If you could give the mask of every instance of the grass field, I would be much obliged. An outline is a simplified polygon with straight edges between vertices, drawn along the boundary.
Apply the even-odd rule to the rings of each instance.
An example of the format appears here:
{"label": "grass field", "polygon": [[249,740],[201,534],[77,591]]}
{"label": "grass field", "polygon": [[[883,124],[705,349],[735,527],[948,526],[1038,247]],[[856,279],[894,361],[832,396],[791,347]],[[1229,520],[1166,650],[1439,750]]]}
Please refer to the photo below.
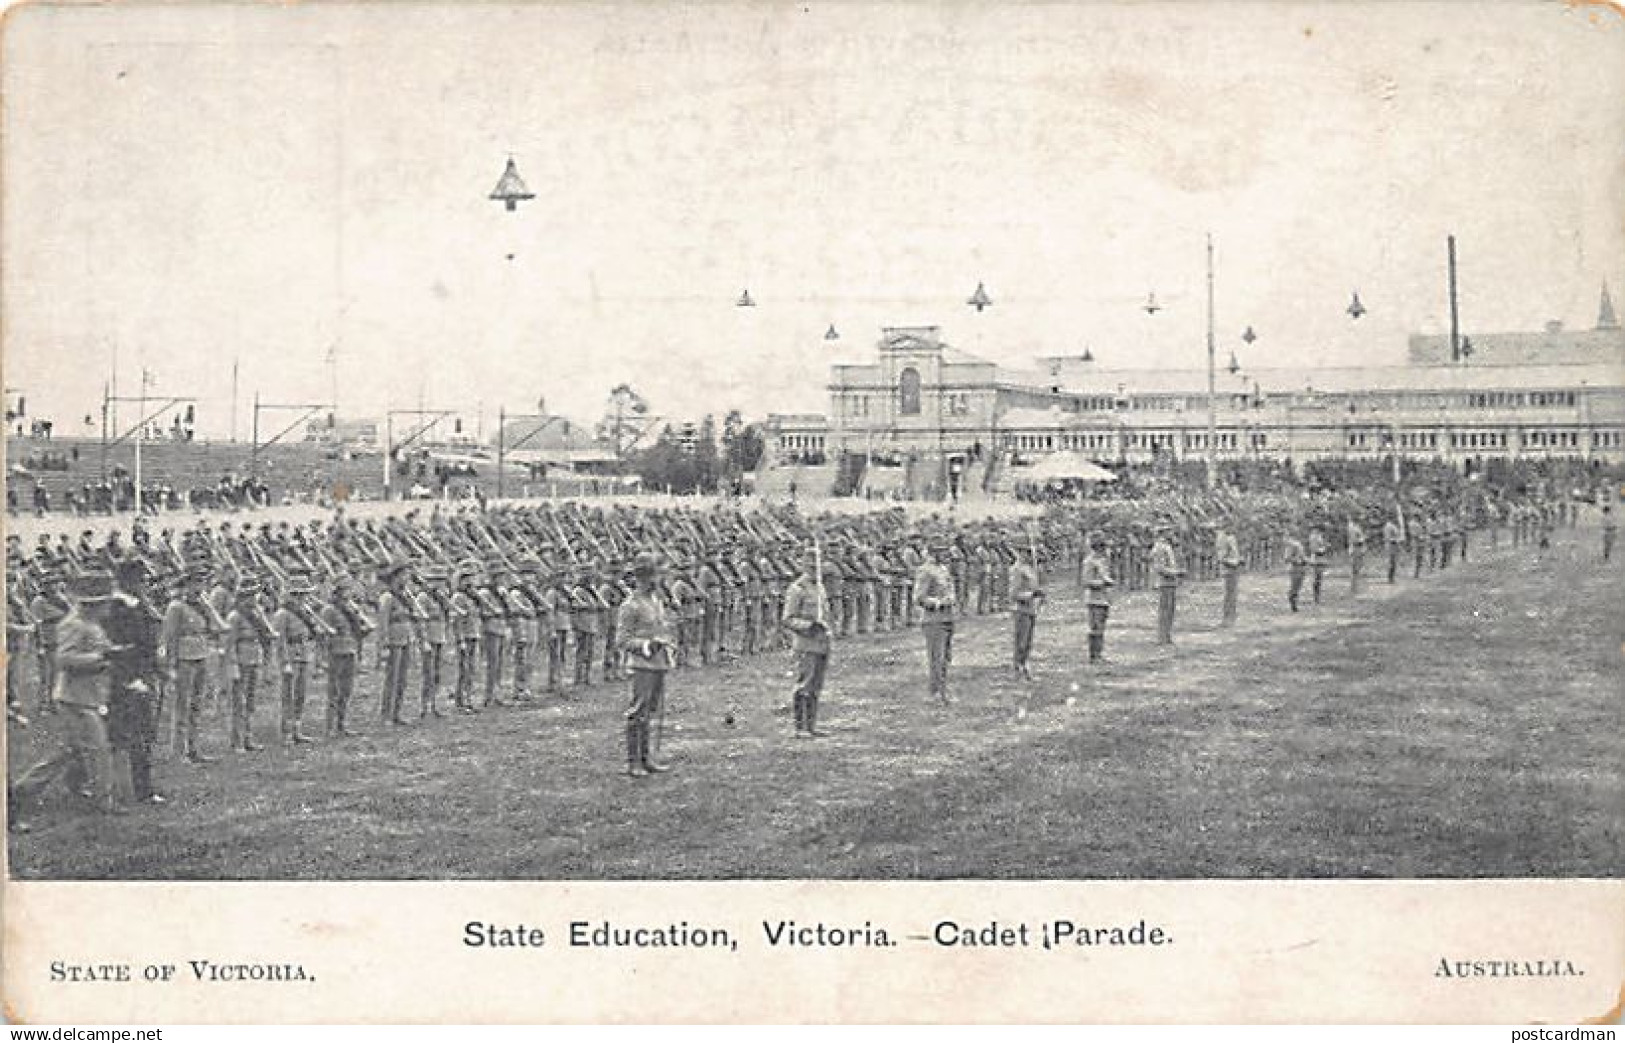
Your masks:
{"label": "grass field", "polygon": [[[1595,529],[1563,530],[1543,562],[1532,548],[1488,550],[1480,536],[1468,564],[1391,587],[1379,581],[1351,600],[1345,572],[1330,574],[1325,605],[1287,614],[1284,576],[1244,576],[1241,624],[1217,630],[1218,588],[1195,584],[1182,592],[1176,648],[1154,647],[1150,594],[1120,597],[1102,666],[1084,664],[1082,609],[1068,578],[1053,576],[1028,687],[1008,676],[1009,620],[971,619],[956,638],[952,707],[926,704],[923,639],[913,630],[837,643],[824,703],[829,738],[801,743],[789,737],[787,653],[673,675],[663,739],[674,773],[642,781],[619,777],[622,685],[599,685],[536,709],[502,709],[406,729],[381,729],[369,698],[355,715],[368,734],[354,739],[228,758],[202,769],[165,759],[158,774],[172,804],[111,821],[78,817],[63,805],[45,807],[33,833],[10,838],[11,874],[21,878],[210,879],[1071,878],[1618,876],[1625,867],[1624,566],[1599,566]],[[53,739],[47,724],[10,732],[13,773]],[[737,728],[720,722],[730,702],[741,707]],[[261,734],[275,734],[275,711],[261,711]],[[1018,720],[1015,701],[1026,691],[1033,711]],[[219,752],[224,728],[216,715],[209,729]]]}

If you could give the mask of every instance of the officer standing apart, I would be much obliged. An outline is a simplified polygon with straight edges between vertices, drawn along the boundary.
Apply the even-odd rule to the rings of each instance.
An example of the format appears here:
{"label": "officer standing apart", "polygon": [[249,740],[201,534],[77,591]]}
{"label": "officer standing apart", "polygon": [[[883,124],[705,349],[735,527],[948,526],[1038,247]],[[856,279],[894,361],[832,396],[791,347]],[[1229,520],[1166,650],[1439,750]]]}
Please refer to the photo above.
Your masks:
{"label": "officer standing apart", "polygon": [[1308,562],[1311,571],[1312,599],[1314,604],[1320,605],[1324,575],[1327,567],[1328,544],[1319,527],[1310,529],[1307,545]]}
{"label": "officer standing apart", "polygon": [[110,656],[119,651],[103,628],[112,580],[106,573],[82,574],[73,579],[66,612],[58,622],[55,666],[56,688],[52,696],[65,716],[66,748],[24,772],[12,785],[7,798],[15,829],[26,832],[27,826],[19,812],[59,778],[88,797],[93,810],[105,814],[125,813],[115,802],[107,725]]}
{"label": "officer standing apart", "polygon": [[1346,538],[1350,567],[1350,595],[1359,595],[1363,571],[1363,562],[1366,539],[1363,528],[1352,515],[1347,521]]}
{"label": "officer standing apart", "polygon": [[948,565],[950,558],[950,545],[945,537],[932,544],[932,560],[921,566],[915,580],[912,602],[921,610],[921,621],[927,649],[930,697],[944,704],[948,703],[947,684],[957,599],[953,580]]}
{"label": "officer standing apart", "polygon": [[1215,557],[1221,567],[1224,585],[1223,590],[1222,625],[1231,626],[1236,622],[1238,611],[1239,575],[1243,562],[1238,543],[1228,524],[1221,523],[1215,539]]}
{"label": "officer standing apart", "polygon": [[1115,584],[1105,552],[1105,536],[1097,531],[1090,533],[1087,539],[1088,551],[1080,565],[1080,579],[1086,590],[1086,604],[1088,615],[1088,653],[1090,662],[1098,662],[1102,659],[1110,604],[1110,590]]}
{"label": "officer standing apart", "polygon": [[1179,579],[1186,573],[1179,563],[1171,541],[1172,527],[1165,523],[1157,526],[1155,541],[1151,550],[1151,563],[1159,593],[1157,645],[1169,645],[1173,644],[1173,630]]}
{"label": "officer standing apart", "polygon": [[1289,579],[1288,602],[1292,612],[1299,612],[1299,601],[1306,572],[1307,556],[1302,542],[1294,535],[1288,535],[1284,547],[1284,559],[1289,569]]}
{"label": "officer standing apart", "polygon": [[1010,569],[1010,589],[1013,630],[1013,667],[1017,678],[1032,681],[1028,663],[1033,643],[1038,610],[1045,596],[1037,565],[1036,548],[1031,562],[1019,562]]}
{"label": "officer standing apart", "polygon": [[161,700],[158,679],[157,637],[161,616],[142,598],[146,566],[138,559],[124,559],[115,564],[115,588],[108,606],[106,629],[117,650],[111,656],[108,728],[111,746],[127,755],[133,797],[138,803],[164,804],[165,800],[152,785],[152,752],[156,739]]}
{"label": "officer standing apart", "polygon": [[1404,533],[1397,519],[1391,518],[1384,523],[1384,543],[1388,558],[1387,577],[1387,583],[1395,584],[1404,537]]}
{"label": "officer standing apart", "polygon": [[636,589],[618,606],[616,627],[621,650],[632,678],[631,700],[624,714],[627,776],[637,778],[669,769],[654,759],[651,737],[651,722],[663,713],[666,676],[675,664],[676,638],[675,623],[658,588],[659,564],[652,554],[645,552],[636,557],[633,568]]}
{"label": "officer standing apart", "polygon": [[798,670],[793,702],[796,738],[814,738],[823,735],[816,728],[818,704],[825,678],[830,647],[830,636],[826,618],[826,594],[822,580],[820,555],[810,549],[803,557],[801,574],[785,592],[782,623],[792,636],[792,647],[797,658]]}

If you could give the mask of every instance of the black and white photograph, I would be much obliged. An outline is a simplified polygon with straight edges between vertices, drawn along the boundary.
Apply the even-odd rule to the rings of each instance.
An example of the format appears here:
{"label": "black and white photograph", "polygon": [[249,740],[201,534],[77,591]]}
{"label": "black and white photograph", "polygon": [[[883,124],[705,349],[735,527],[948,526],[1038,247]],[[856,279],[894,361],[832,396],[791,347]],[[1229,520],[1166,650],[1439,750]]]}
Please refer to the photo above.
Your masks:
{"label": "black and white photograph", "polygon": [[1469,3],[30,5],[8,11],[4,38],[3,254],[8,878],[24,882],[1268,881],[1617,879],[1625,862],[1625,549],[1616,544],[1625,486],[1625,18],[1605,4]]}

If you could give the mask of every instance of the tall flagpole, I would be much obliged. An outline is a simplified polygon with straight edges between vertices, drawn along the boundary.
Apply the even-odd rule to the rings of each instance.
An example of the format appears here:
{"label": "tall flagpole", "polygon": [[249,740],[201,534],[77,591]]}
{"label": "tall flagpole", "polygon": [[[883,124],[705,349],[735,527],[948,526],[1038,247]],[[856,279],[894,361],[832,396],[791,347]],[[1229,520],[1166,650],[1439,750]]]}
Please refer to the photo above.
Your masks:
{"label": "tall flagpole", "polygon": [[1214,292],[1214,251],[1212,234],[1208,233],[1206,243],[1207,265],[1207,330],[1206,337],[1207,359],[1207,409],[1208,413],[1207,436],[1207,483],[1210,488],[1216,485],[1217,446],[1216,437],[1216,378],[1215,371],[1216,359]]}
{"label": "tall flagpole", "polygon": [[1454,235],[1448,235],[1447,240],[1448,290],[1449,294],[1451,362],[1461,361],[1457,293],[1457,276],[1456,245]]}

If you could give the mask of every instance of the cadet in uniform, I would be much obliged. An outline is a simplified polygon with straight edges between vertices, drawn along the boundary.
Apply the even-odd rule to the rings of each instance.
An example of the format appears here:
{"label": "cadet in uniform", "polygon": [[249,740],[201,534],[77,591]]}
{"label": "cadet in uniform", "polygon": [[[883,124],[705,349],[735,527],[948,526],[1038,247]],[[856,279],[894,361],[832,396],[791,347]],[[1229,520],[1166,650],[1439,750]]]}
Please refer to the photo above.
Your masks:
{"label": "cadet in uniform", "polygon": [[232,681],[230,691],[230,749],[256,753],[263,748],[253,738],[253,720],[257,703],[260,674],[272,637],[271,629],[259,603],[261,585],[257,579],[246,575],[238,584],[234,606],[226,619],[226,656]]}
{"label": "cadet in uniform", "polygon": [[276,656],[281,671],[281,704],[280,733],[284,744],[304,744],[311,741],[302,731],[302,717],[307,696],[313,657],[313,647],[320,629],[317,620],[301,605],[300,600],[313,594],[315,589],[304,576],[291,577],[283,587],[281,604],[271,618]]}
{"label": "cadet in uniform", "polygon": [[[509,635],[513,651],[513,673],[516,702],[529,702],[534,697],[530,687],[532,649],[536,648],[538,637],[537,611],[517,576],[503,591],[510,626]],[[522,576],[525,565],[518,567]]]}
{"label": "cadet in uniform", "polygon": [[43,583],[43,590],[30,602],[29,611],[34,623],[34,647],[38,668],[40,701],[42,709],[47,713],[54,712],[55,676],[57,656],[57,625],[68,613],[70,608],[65,593],[65,577],[59,572],[46,573]]}
{"label": "cadet in uniform", "polygon": [[1173,630],[1177,601],[1177,590],[1180,578],[1185,574],[1171,542],[1172,526],[1165,523],[1157,526],[1155,539],[1150,556],[1159,595],[1157,645],[1168,645],[1173,643]]}
{"label": "cadet in uniform", "polygon": [[481,627],[480,613],[473,592],[478,567],[465,562],[457,574],[457,589],[450,600],[450,615],[458,656],[458,669],[455,681],[454,702],[459,713],[470,714],[479,712],[473,701],[476,679],[478,646]]}
{"label": "cadet in uniform", "polygon": [[327,679],[328,683],[325,733],[328,737],[353,735],[347,726],[347,711],[353,694],[357,662],[365,636],[371,628],[370,622],[361,618],[347,595],[344,578],[336,576],[332,582],[330,602],[321,611],[320,618],[326,627]]}
{"label": "cadet in uniform", "polygon": [[1288,602],[1292,612],[1299,612],[1299,601],[1306,571],[1307,557],[1303,544],[1295,535],[1289,534],[1286,538],[1284,548],[1284,559],[1289,569],[1289,579]]}
{"label": "cadet in uniform", "polygon": [[206,682],[206,665],[211,652],[211,633],[225,630],[225,625],[204,597],[203,588],[205,572],[201,564],[188,565],[182,581],[182,596],[172,601],[167,608],[159,639],[158,656],[167,666],[175,699],[176,729],[181,739],[184,756],[193,763],[207,763],[213,759],[203,753],[198,741],[198,728]]}
{"label": "cadet in uniform", "polygon": [[380,703],[380,722],[403,726],[406,722],[402,717],[411,650],[415,634],[415,613],[405,589],[406,564],[397,562],[385,566],[379,573],[387,588],[379,597],[377,619],[380,636],[379,658],[384,669],[384,680]]}
{"label": "cadet in uniform", "polygon": [[1088,551],[1081,560],[1079,572],[1080,580],[1086,591],[1086,604],[1088,615],[1088,661],[1097,662],[1102,659],[1110,604],[1110,590],[1115,585],[1105,551],[1105,538],[1099,531],[1090,533],[1087,539]]}
{"label": "cadet in uniform", "polygon": [[1350,595],[1359,595],[1363,569],[1363,562],[1366,538],[1363,527],[1351,516],[1347,522],[1346,538],[1350,567]]}
{"label": "cadet in uniform", "polygon": [[632,680],[631,700],[624,714],[627,775],[636,778],[667,770],[666,766],[656,760],[651,735],[652,721],[662,713],[667,673],[674,667],[675,633],[669,610],[658,588],[659,566],[653,555],[645,552],[634,559],[633,574],[637,589],[618,606],[616,631]]}
{"label": "cadet in uniform", "polygon": [[6,625],[6,667],[5,676],[8,720],[16,721],[22,727],[28,726],[29,720],[23,710],[22,692],[23,654],[25,641],[34,630],[33,618],[24,599],[18,562],[9,562],[6,577],[8,607]]}
{"label": "cadet in uniform", "polygon": [[954,623],[958,600],[949,566],[950,544],[945,536],[932,545],[932,561],[921,566],[915,578],[912,602],[919,610],[927,650],[929,686],[929,696],[944,704],[948,702],[947,688]]}
{"label": "cadet in uniform", "polygon": [[1611,555],[1617,535],[1617,523],[1612,510],[1612,505],[1605,502],[1601,507],[1602,561],[1605,563],[1611,560]]}
{"label": "cadet in uniform", "polygon": [[1403,531],[1397,519],[1390,518],[1384,523],[1384,542],[1388,560],[1387,575],[1387,581],[1390,585],[1395,583],[1404,537]]}
{"label": "cadet in uniform", "polygon": [[507,607],[502,593],[504,573],[499,564],[490,569],[484,589],[476,588],[481,620],[481,642],[484,654],[485,674],[485,688],[482,707],[507,706],[501,694],[508,634]]}
{"label": "cadet in uniform", "polygon": [[603,676],[606,681],[619,679],[621,655],[617,637],[618,623],[618,607],[627,594],[618,581],[615,569],[606,563],[600,572],[599,580],[594,591],[601,606],[601,615],[603,650],[602,662]]}
{"label": "cadet in uniform", "polygon": [[449,637],[450,608],[445,590],[447,574],[443,566],[425,566],[420,573],[423,586],[422,595],[418,599],[422,612],[420,625],[421,647],[421,670],[420,719],[431,716],[437,718],[443,716],[437,705],[438,694],[442,684],[444,649]]}
{"label": "cadet in uniform", "polygon": [[1317,605],[1321,603],[1323,580],[1327,565],[1328,546],[1325,538],[1318,527],[1312,527],[1308,535],[1307,546],[1308,562],[1311,574],[1312,601]]}
{"label": "cadet in uniform", "polygon": [[798,665],[793,701],[796,738],[811,738],[822,735],[816,728],[818,705],[825,677],[830,649],[830,631],[826,621],[826,599],[818,555],[808,550],[803,559],[802,573],[787,589],[784,599],[782,623],[791,634]]}
{"label": "cadet in uniform", "polygon": [[549,691],[561,691],[563,673],[567,662],[572,624],[571,596],[564,571],[560,570],[549,585],[548,592],[550,602],[552,625],[549,647]]}
{"label": "cadet in uniform", "polygon": [[1238,611],[1239,575],[1243,562],[1237,541],[1228,524],[1220,524],[1215,540],[1215,558],[1222,570],[1223,585],[1223,598],[1221,620],[1223,626],[1231,626],[1236,622]]}
{"label": "cadet in uniform", "polygon": [[158,631],[162,617],[143,597],[147,566],[137,558],[119,559],[114,566],[115,589],[108,604],[105,630],[114,647],[109,659],[111,667],[107,725],[111,748],[125,753],[129,767],[132,797],[139,803],[164,804],[166,799],[154,789],[152,778],[152,753],[157,737],[160,696],[157,649]]}
{"label": "cadet in uniform", "polygon": [[600,604],[593,588],[591,568],[582,568],[579,572],[577,582],[571,591],[571,612],[575,649],[575,685],[579,687],[590,686],[600,624]]}
{"label": "cadet in uniform", "polygon": [[1038,610],[1045,596],[1038,568],[1035,549],[1032,563],[1019,562],[1010,569],[1010,589],[1013,630],[1013,669],[1018,678],[1031,681],[1029,661],[1034,638]]}
{"label": "cadet in uniform", "polygon": [[12,783],[8,793],[9,816],[18,832],[28,830],[21,811],[57,780],[65,781],[72,790],[83,788],[94,810],[107,815],[124,813],[116,803],[107,722],[111,655],[118,651],[101,624],[111,592],[111,579],[106,573],[84,573],[74,578],[66,611],[57,622],[54,698],[65,716],[66,748],[28,769]]}

